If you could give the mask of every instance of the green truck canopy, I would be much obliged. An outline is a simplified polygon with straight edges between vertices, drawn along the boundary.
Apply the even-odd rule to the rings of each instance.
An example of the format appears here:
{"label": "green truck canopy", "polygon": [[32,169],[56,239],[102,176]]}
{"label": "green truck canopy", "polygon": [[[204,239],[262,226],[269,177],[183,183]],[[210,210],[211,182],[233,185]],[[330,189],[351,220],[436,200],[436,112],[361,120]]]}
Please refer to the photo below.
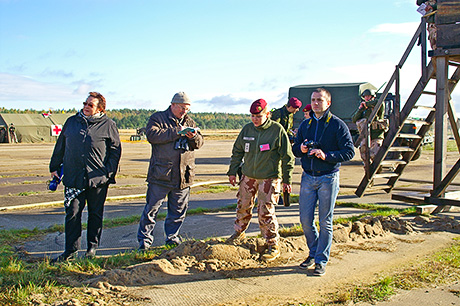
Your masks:
{"label": "green truck canopy", "polygon": [[[358,83],[348,83],[326,84],[321,84],[301,85],[290,87],[289,92],[289,98],[295,97],[302,101],[302,110],[306,105],[311,103],[311,95],[314,90],[318,88],[323,88],[327,90],[331,93],[331,109],[332,113],[339,117],[348,125],[352,124],[351,117],[352,115],[359,106],[361,93],[366,89],[371,89],[375,91],[378,89],[370,83],[364,82],[360,82]],[[297,127],[304,118],[302,112],[297,112],[294,117],[294,127]]]}

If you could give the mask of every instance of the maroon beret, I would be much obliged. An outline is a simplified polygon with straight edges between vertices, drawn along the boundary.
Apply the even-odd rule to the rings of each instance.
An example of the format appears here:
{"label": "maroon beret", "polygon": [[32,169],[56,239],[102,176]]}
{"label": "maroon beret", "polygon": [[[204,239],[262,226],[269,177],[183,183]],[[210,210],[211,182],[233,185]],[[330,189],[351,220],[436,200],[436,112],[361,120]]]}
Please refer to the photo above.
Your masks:
{"label": "maroon beret", "polygon": [[302,102],[298,99],[294,97],[293,97],[289,99],[288,105],[294,108],[300,108],[302,106]]}
{"label": "maroon beret", "polygon": [[311,104],[308,104],[304,107],[303,112],[307,112],[311,111],[312,107],[311,109]]}
{"label": "maroon beret", "polygon": [[267,104],[267,102],[263,99],[259,99],[255,101],[254,101],[251,106],[250,109],[250,113],[253,114],[259,114],[262,110],[266,108]]}

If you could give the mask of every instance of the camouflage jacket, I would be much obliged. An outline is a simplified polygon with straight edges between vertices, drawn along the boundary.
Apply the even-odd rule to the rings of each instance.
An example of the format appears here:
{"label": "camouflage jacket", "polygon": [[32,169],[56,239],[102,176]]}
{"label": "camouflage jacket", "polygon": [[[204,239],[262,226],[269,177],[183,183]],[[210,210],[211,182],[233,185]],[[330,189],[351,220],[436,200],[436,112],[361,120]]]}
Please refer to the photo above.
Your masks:
{"label": "camouflage jacket", "polygon": [[[366,103],[367,108],[358,108],[352,116],[352,120],[354,124],[355,123],[359,120],[365,118],[367,120],[373,111],[378,101],[377,99],[374,99],[367,102]],[[385,130],[383,129],[373,129],[371,126],[371,139],[383,138]],[[384,114],[385,110],[384,103],[382,103],[374,119],[374,122],[382,121],[384,118]]]}

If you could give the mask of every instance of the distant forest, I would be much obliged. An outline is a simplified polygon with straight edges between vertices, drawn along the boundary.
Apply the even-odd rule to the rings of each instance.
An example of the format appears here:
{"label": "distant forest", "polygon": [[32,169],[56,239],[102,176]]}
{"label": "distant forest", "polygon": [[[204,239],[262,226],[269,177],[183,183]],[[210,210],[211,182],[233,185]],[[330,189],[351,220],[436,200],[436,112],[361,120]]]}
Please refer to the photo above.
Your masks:
{"label": "distant forest", "polygon": [[[198,127],[202,129],[241,129],[246,124],[250,122],[250,116],[246,114],[208,113],[196,113],[190,112],[189,116],[194,119]],[[123,129],[141,128],[146,126],[149,118],[156,110],[138,109],[115,109],[113,110],[108,110],[106,114],[117,123],[118,128]],[[31,114],[36,113],[47,113],[49,110],[28,110],[6,109],[0,106],[0,113],[27,113]],[[74,113],[78,110],[73,109],[69,110],[54,110],[51,112],[72,112]]]}

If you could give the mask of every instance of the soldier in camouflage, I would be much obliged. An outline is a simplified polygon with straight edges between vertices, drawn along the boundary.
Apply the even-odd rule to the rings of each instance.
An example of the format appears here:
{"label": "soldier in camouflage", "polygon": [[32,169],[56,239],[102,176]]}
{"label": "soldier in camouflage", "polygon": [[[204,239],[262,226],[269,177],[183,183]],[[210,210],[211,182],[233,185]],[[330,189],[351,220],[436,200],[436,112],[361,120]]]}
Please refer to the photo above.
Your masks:
{"label": "soldier in camouflage", "polygon": [[236,176],[238,168],[244,159],[242,175],[239,185],[236,219],[234,225],[235,232],[228,241],[233,242],[242,240],[245,236],[245,232],[252,217],[252,211],[256,194],[258,201],[258,213],[259,225],[262,235],[266,239],[267,247],[266,253],[262,255],[262,259],[266,261],[274,260],[280,255],[278,227],[278,223],[275,212],[275,205],[278,201],[280,195],[281,183],[283,183],[283,189],[290,193],[292,189],[291,185],[294,162],[294,158],[287,133],[281,125],[269,119],[270,113],[265,100],[259,99],[252,103],[250,110],[252,122],[244,126],[233,146],[231,161],[227,174],[232,185],[236,184]]}
{"label": "soldier in camouflage", "polygon": [[272,110],[271,120],[275,121],[281,124],[287,133],[292,144],[295,138],[295,134],[292,130],[294,121],[293,118],[295,113],[302,107],[302,102],[298,99],[294,97],[289,99],[287,104],[280,108]]}
{"label": "soldier in camouflage", "polygon": [[[373,160],[382,145],[385,131],[388,129],[388,124],[384,117],[385,108],[383,102],[382,104],[377,112],[376,116],[371,124],[370,135],[371,142],[368,147],[366,144],[366,139],[362,139],[359,145],[361,158],[364,162],[367,150],[369,150],[369,158]],[[363,99],[358,108],[352,116],[352,120],[357,126],[360,135],[362,136],[363,130],[367,128],[368,120],[378,101],[374,92],[368,89],[363,91],[361,96]]]}

